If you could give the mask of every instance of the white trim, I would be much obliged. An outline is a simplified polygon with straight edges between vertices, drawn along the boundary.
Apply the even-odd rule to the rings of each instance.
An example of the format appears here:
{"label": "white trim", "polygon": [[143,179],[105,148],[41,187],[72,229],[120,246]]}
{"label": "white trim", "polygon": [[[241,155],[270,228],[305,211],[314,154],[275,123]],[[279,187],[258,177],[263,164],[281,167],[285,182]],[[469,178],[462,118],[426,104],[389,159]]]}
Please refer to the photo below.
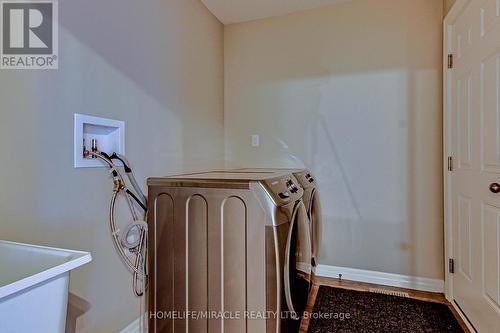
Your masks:
{"label": "white trim", "polygon": [[141,333],[140,327],[140,323],[141,317],[139,317],[136,319],[123,329],[118,333]]}
{"label": "white trim", "polygon": [[423,291],[436,292],[444,292],[444,282],[443,280],[420,277],[373,271],[326,265],[319,265],[316,269],[316,275],[321,277],[338,278],[341,273],[342,275],[342,279],[353,281],[377,284]]}
{"label": "white trim", "polygon": [[452,53],[451,44],[451,35],[452,31],[451,27],[448,23],[448,19],[452,13],[450,12],[444,22],[443,31],[444,36],[443,43],[443,111],[443,154],[443,186],[444,222],[444,261],[445,283],[444,290],[446,298],[451,302],[452,298],[452,276],[449,272],[449,264],[448,260],[453,257],[453,249],[451,240],[452,236],[451,204],[449,201],[449,195],[451,180],[451,176],[448,170],[448,156],[452,156],[450,148],[451,134],[449,130],[451,118],[449,116],[451,104],[449,100],[450,96],[448,89],[452,89],[449,83],[450,77],[450,71],[448,68],[448,54]]}
{"label": "white trim", "polygon": [[473,0],[456,0],[456,1],[452,6],[445,18],[445,22],[455,21],[462,12],[466,5]]}
{"label": "white trim", "polygon": [[451,71],[447,68],[448,54],[453,53],[452,45],[451,41],[453,24],[457,19],[471,0],[457,0],[444,20],[443,29],[444,38],[443,51],[443,141],[444,145],[443,150],[444,154],[443,159],[444,191],[444,196],[443,200],[444,206],[444,216],[445,264],[445,281],[444,290],[446,298],[453,303],[453,274],[449,273],[448,262],[449,258],[454,258],[453,247],[453,229],[451,211],[451,175],[447,168],[447,158],[452,155],[451,145],[452,141],[451,134],[451,94]]}

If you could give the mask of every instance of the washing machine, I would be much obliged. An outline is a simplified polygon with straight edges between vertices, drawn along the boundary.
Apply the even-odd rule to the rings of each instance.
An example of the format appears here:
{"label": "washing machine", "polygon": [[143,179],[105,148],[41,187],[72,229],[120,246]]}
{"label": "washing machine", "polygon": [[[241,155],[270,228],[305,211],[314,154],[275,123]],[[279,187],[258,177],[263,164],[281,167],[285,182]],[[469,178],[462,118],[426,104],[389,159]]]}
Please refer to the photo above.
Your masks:
{"label": "washing machine", "polygon": [[300,321],[306,306],[311,286],[311,239],[308,213],[303,201],[304,191],[293,174],[283,171],[236,171],[232,170],[198,173],[148,179],[149,195],[148,223],[149,281],[148,303],[150,332],[172,332],[177,331],[202,332],[245,332],[294,333],[299,331]]}
{"label": "washing machine", "polygon": [[320,198],[319,194],[317,181],[309,170],[305,169],[291,169],[269,168],[243,168],[239,169],[235,169],[241,172],[275,172],[292,173],[302,188],[304,193],[302,198],[310,221],[310,226],[312,261],[312,266],[315,267],[318,265],[318,260],[320,253],[322,230],[322,218]]}

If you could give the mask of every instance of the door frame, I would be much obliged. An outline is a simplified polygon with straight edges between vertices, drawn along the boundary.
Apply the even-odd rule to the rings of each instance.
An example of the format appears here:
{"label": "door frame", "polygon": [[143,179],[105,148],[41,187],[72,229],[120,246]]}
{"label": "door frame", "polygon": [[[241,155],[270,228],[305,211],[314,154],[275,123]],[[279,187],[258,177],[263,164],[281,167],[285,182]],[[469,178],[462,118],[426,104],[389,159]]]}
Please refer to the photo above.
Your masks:
{"label": "door frame", "polygon": [[453,286],[453,274],[449,272],[449,258],[455,258],[453,247],[453,233],[451,191],[451,173],[448,169],[448,156],[452,156],[452,138],[451,134],[452,118],[452,75],[451,77],[452,70],[448,68],[448,55],[453,54],[452,41],[453,25],[463,11],[473,0],[457,0],[454,4],[444,20],[443,27],[443,146],[443,177],[444,197],[443,201],[444,207],[444,270],[445,281],[444,290],[446,299],[450,302],[461,317],[471,332],[475,332],[475,330],[469,322],[466,316],[456,304],[453,300],[454,299]]}

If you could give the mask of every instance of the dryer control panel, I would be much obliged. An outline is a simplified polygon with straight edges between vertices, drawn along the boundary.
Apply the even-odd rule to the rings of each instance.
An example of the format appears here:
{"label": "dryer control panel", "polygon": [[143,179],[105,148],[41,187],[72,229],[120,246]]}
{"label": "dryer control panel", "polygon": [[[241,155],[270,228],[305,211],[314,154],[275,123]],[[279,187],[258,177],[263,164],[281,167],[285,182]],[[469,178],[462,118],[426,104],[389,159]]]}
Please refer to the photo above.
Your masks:
{"label": "dryer control panel", "polygon": [[309,171],[301,171],[303,172],[295,173],[294,175],[302,187],[306,189],[317,186],[316,185],[316,181],[315,179]]}
{"label": "dryer control panel", "polygon": [[302,199],[303,195],[303,190],[296,178],[292,175],[287,175],[266,180],[263,183],[267,191],[278,206],[282,206],[298,200]]}

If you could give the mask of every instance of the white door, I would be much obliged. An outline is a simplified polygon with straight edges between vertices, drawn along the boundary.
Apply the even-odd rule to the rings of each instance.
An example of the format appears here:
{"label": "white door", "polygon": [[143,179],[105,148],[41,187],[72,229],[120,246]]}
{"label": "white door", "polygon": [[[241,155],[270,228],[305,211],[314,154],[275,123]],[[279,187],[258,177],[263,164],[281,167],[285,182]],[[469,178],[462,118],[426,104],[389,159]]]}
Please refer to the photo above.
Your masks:
{"label": "white door", "polygon": [[456,11],[452,22],[447,17],[448,31],[448,45],[454,57],[453,69],[447,71],[446,92],[448,110],[446,131],[448,135],[447,152],[453,156],[453,171],[448,174],[447,213],[451,222],[452,252],[455,263],[455,273],[451,275],[453,300],[479,333],[500,332],[500,185],[496,189],[496,183],[500,184],[500,0],[459,0],[458,5],[465,4],[460,11]]}

